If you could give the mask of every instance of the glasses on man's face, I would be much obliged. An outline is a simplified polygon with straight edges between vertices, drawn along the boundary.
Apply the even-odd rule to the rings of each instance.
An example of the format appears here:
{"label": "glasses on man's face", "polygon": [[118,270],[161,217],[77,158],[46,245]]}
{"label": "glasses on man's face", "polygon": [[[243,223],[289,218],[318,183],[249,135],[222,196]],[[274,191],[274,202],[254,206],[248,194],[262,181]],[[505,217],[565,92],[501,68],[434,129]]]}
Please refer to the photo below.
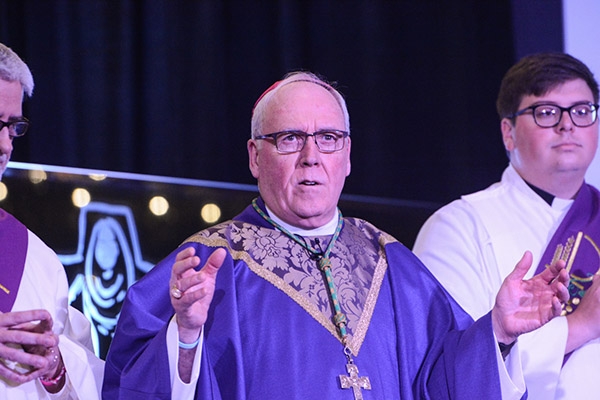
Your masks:
{"label": "glasses on man's face", "polygon": [[7,127],[11,138],[23,136],[27,131],[30,123],[28,119],[23,117],[18,119],[5,122],[0,119],[0,130],[4,129],[4,127]]}
{"label": "glasses on man's face", "polygon": [[560,123],[563,113],[567,112],[575,126],[580,127],[586,127],[592,125],[596,121],[598,112],[598,105],[590,103],[579,103],[566,108],[551,104],[538,104],[523,109],[510,116],[511,119],[529,112],[530,110],[536,124],[543,128],[551,128],[556,126]]}
{"label": "glasses on man's face", "polygon": [[313,137],[320,152],[325,153],[332,153],[343,149],[345,140],[349,135],[348,131],[334,130],[322,130],[309,134],[302,131],[290,130],[288,131],[282,131],[254,137],[256,139],[269,139],[273,140],[279,153],[287,154],[301,151],[304,147],[309,136]]}

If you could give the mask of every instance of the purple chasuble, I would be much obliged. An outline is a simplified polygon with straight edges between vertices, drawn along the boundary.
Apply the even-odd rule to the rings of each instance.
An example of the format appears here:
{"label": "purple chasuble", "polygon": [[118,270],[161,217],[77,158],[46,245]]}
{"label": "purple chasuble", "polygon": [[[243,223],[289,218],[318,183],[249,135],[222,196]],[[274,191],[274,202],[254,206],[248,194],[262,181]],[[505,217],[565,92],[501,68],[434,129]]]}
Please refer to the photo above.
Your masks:
{"label": "purple chasuble", "polygon": [[584,184],[577,195],[570,209],[550,241],[537,267],[536,274],[541,272],[558,259],[564,259],[570,276],[569,290],[571,298],[563,310],[563,314],[571,313],[576,308],[587,289],[591,285],[593,276],[600,271],[600,192],[591,185]]}
{"label": "purple chasuble", "polygon": [[0,275],[0,312],[7,312],[11,311],[17,295],[24,268],[28,242],[28,235],[26,227],[11,215],[0,208],[0,252],[2,259],[2,272]]}
{"label": "purple chasuble", "polygon": [[[275,229],[250,206],[232,221],[228,221],[195,234],[182,247],[193,247],[203,261],[218,247],[226,248],[228,253],[217,277],[214,295],[205,325],[195,400],[300,400],[308,399],[351,400],[357,398],[352,390],[341,388],[338,376],[345,375],[347,364],[344,349],[331,318],[331,312],[324,312],[328,299],[323,285],[313,285],[321,276],[305,251]],[[363,400],[396,399],[408,400],[427,399],[445,400],[472,399],[500,400],[501,395],[490,312],[475,323],[448,295],[411,251],[390,236],[361,220],[347,217],[331,257],[336,285],[352,331],[351,343],[357,354],[353,355],[360,377],[369,376],[372,390],[361,390]],[[141,279],[129,288],[106,361],[102,398],[114,400],[168,400],[172,399],[171,376],[166,340],[168,326],[174,313],[169,295],[169,281],[172,267],[179,248],[169,255]]]}

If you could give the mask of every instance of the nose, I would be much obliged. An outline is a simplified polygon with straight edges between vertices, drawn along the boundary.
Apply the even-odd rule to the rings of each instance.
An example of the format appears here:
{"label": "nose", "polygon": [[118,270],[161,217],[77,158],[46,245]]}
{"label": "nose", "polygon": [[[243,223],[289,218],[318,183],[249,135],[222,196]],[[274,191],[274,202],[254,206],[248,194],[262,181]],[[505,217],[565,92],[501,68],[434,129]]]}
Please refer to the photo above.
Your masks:
{"label": "nose", "polygon": [[[561,111],[561,117],[557,126],[557,130],[560,132],[565,131],[569,131],[573,129],[574,125],[572,119],[570,110],[565,109]],[[567,114],[566,116],[563,114]]]}
{"label": "nose", "polygon": [[0,154],[7,154],[10,156],[11,153],[13,148],[12,144],[12,140],[9,133],[9,129],[7,126],[3,126],[0,130]]}
{"label": "nose", "polygon": [[304,165],[310,166],[317,165],[320,161],[320,152],[316,143],[316,139],[313,134],[309,136],[307,136],[306,141],[303,148],[300,153],[301,155],[301,160]]}

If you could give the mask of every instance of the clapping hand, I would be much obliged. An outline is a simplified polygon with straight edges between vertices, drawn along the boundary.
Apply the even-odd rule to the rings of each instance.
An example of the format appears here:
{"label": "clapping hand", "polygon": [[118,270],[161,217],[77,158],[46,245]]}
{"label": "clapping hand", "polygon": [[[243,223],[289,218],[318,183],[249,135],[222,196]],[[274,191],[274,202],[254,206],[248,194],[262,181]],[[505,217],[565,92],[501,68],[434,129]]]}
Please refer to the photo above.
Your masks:
{"label": "clapping hand", "polygon": [[513,271],[505,279],[497,295],[495,305],[492,311],[492,322],[494,331],[499,342],[509,344],[515,341],[519,335],[532,331],[540,327],[561,313],[562,304],[569,300],[568,287],[569,277],[565,267],[565,262],[561,260],[556,262],[537,275],[528,280],[523,279],[532,264],[532,256],[530,252],[526,252]]}

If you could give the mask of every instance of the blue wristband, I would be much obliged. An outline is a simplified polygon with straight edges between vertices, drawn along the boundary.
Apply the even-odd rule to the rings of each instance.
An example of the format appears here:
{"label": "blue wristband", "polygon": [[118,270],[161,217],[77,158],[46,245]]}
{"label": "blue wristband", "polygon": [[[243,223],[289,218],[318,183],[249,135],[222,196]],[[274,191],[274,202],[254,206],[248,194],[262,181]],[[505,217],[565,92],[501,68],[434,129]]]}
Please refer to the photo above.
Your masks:
{"label": "blue wristband", "polygon": [[198,345],[200,341],[200,337],[198,337],[198,338],[195,342],[191,343],[184,343],[180,341],[178,341],[179,348],[186,349],[192,349],[198,346]]}

